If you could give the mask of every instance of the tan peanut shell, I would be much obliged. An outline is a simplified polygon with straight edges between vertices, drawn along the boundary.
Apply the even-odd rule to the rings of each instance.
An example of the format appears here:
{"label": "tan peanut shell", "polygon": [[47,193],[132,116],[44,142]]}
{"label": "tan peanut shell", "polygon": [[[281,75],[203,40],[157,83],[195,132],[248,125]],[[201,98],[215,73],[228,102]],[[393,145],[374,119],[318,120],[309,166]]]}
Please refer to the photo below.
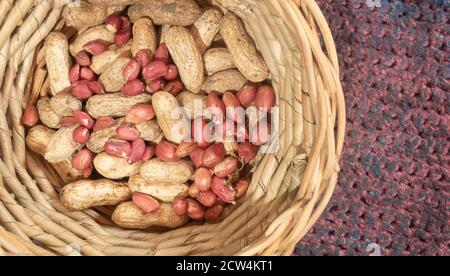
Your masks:
{"label": "tan peanut shell", "polygon": [[36,105],[38,112],[40,120],[47,126],[51,128],[59,128],[60,126],[60,119],[61,117],[51,108],[50,103],[50,99],[46,97],[43,97],[38,100]]}
{"label": "tan peanut shell", "polygon": [[141,163],[129,164],[125,157],[123,158],[112,156],[104,152],[98,154],[94,159],[94,166],[98,173],[106,178],[113,179],[120,179],[138,174],[139,174]]}
{"label": "tan peanut shell", "polygon": [[203,58],[206,72],[208,76],[210,76],[218,72],[223,71],[230,69],[236,68],[232,58],[231,54],[227,48],[211,48],[204,53]]}
{"label": "tan peanut shell", "polygon": [[72,4],[66,5],[63,11],[63,17],[66,21],[66,24],[73,27],[77,29],[82,29],[95,26],[102,24],[109,15],[110,10],[104,6],[91,4],[84,1],[79,1],[79,4],[76,5]]}
{"label": "tan peanut shell", "polygon": [[132,55],[135,56],[137,52],[143,49],[147,49],[151,51],[151,53],[155,53],[157,45],[157,38],[156,31],[151,19],[147,18],[141,18],[136,21],[133,26],[133,40],[131,50]]}
{"label": "tan peanut shell", "polygon": [[119,226],[128,229],[145,229],[153,227],[160,227],[169,228],[173,229],[178,228],[186,224],[190,220],[185,216],[180,216],[176,215],[173,211],[170,203],[162,203],[159,209],[151,213],[147,214],[130,201],[131,202],[125,202],[119,205],[115,210],[112,215],[112,221]]}
{"label": "tan peanut shell", "polygon": [[74,125],[76,126],[66,127],[60,128],[52,137],[49,141],[45,152],[44,157],[48,162],[53,163],[61,162],[66,160],[71,159],[72,154],[76,151],[81,148],[81,145],[77,143],[73,140],[72,136],[74,129],[78,126]]}
{"label": "tan peanut shell", "polygon": [[194,94],[188,91],[186,91],[181,93],[176,97],[179,103],[184,109],[186,116],[190,119],[194,119],[198,117],[204,116],[206,118],[211,118],[210,113],[207,107],[207,96],[203,95]]}
{"label": "tan peanut shell", "polygon": [[178,161],[174,162],[164,162],[156,158],[143,163],[141,167],[140,174],[143,177],[148,181],[153,182],[160,182],[181,183],[185,183],[192,178],[194,173],[194,169],[192,165],[189,161],[183,160]]}
{"label": "tan peanut shell", "polygon": [[95,40],[100,39],[106,42],[107,43],[112,43],[114,40],[114,33],[108,30],[105,25],[100,25],[98,26],[89,28],[84,31],[80,34],[79,34],[75,40],[70,46],[70,53],[74,56],[79,52],[83,50],[84,45],[91,41]]}
{"label": "tan peanut shell", "polygon": [[167,31],[168,30],[173,26],[170,25],[162,25],[159,31],[159,38],[160,44],[163,43],[165,43],[165,39]]}
{"label": "tan peanut shell", "polygon": [[109,67],[111,63],[115,61],[117,58],[122,57],[129,57],[131,53],[131,43],[127,43],[121,47],[112,49],[114,47],[110,47],[110,49],[98,55],[92,57],[91,68],[95,73],[99,75]]}
{"label": "tan peanut shell", "polygon": [[147,0],[136,4],[131,5],[128,10],[128,15],[131,21],[134,22],[143,17],[150,17],[155,25],[161,25],[188,26],[194,23],[201,15],[201,10],[195,1],[191,0]]}
{"label": "tan peanut shell", "polygon": [[70,210],[83,210],[94,206],[115,205],[128,200],[131,198],[131,193],[128,187],[125,183],[116,182],[108,179],[100,179],[98,180],[82,180],[68,184],[62,189],[60,198],[62,203]]}
{"label": "tan peanut shell", "polygon": [[165,35],[165,42],[173,59],[175,64],[177,65],[180,77],[188,90],[194,93],[200,93],[204,81],[204,69],[203,62],[200,50],[196,46],[194,39],[188,29],[181,27],[171,27]]}
{"label": "tan peanut shell", "polygon": [[[42,125],[36,125],[29,130],[26,139],[26,143],[29,149],[34,152],[42,156],[45,154],[46,148],[48,143],[56,131]],[[70,160],[66,160],[61,162],[56,163],[52,163],[52,165],[65,183],[73,182],[82,178],[82,172],[79,171],[73,168]]]}
{"label": "tan peanut shell", "polygon": [[146,122],[134,125],[139,132],[140,136],[143,140],[151,142],[157,144],[163,139],[163,134],[156,120],[151,120]]}
{"label": "tan peanut shell", "polygon": [[214,92],[212,91],[223,93],[227,91],[237,91],[241,89],[245,84],[247,80],[239,71],[234,69],[229,69],[231,70],[222,71],[215,74],[207,78],[203,88],[207,93]]}
{"label": "tan peanut shell", "polygon": [[71,83],[69,77],[69,72],[71,65],[68,49],[68,42],[67,37],[63,34],[59,32],[51,32],[47,37],[45,44],[45,59],[48,73],[51,95],[55,95],[61,92],[69,90],[71,86]]}
{"label": "tan peanut shell", "polygon": [[220,28],[220,25],[223,14],[221,11],[215,8],[209,8],[203,13],[199,20],[196,21],[191,29],[191,32],[198,49],[199,49],[201,53],[204,53],[211,45]]}
{"label": "tan peanut shell", "polygon": [[81,110],[82,106],[82,102],[76,98],[72,96],[69,92],[63,92],[65,93],[60,93],[50,98],[50,107],[58,116],[62,117],[67,116],[71,116],[73,115],[73,111],[77,110]]}
{"label": "tan peanut shell", "polygon": [[113,127],[106,128],[96,132],[92,133],[90,138],[87,144],[86,145],[88,149],[95,153],[99,153],[102,152],[107,141],[114,137],[116,134],[116,130],[124,120],[125,119],[119,119],[117,120],[116,121],[116,125],[112,126]]}
{"label": "tan peanut shell", "polygon": [[152,98],[152,103],[157,119],[157,121],[166,139],[177,144],[181,143],[188,134],[187,122],[183,112],[178,103],[177,99],[173,95],[165,91],[161,91],[154,94]]}
{"label": "tan peanut shell", "polygon": [[113,61],[100,75],[99,80],[104,86],[106,92],[116,92],[121,91],[122,87],[126,82],[126,80],[123,74],[124,69],[131,59],[126,57],[119,57]]}
{"label": "tan peanut shell", "polygon": [[183,193],[187,192],[189,187],[185,184],[180,183],[158,182],[153,182],[149,181],[145,178],[138,175],[136,175],[129,178],[128,185],[132,192],[138,192],[150,195],[155,198],[163,202],[171,202],[178,196]]}
{"label": "tan peanut shell", "polygon": [[253,82],[261,82],[267,78],[269,74],[268,68],[263,58],[258,52],[254,43],[247,33],[242,22],[235,14],[228,12],[223,18],[221,23],[220,34],[231,53],[234,62],[237,67],[246,78]]}
{"label": "tan peanut shell", "polygon": [[151,96],[147,94],[142,94],[135,96],[125,96],[121,93],[111,93],[98,95],[92,97],[88,100],[86,105],[86,109],[89,114],[96,119],[100,117],[106,116],[110,116],[116,118],[125,116],[127,111],[137,104],[142,103],[146,103],[150,102]]}

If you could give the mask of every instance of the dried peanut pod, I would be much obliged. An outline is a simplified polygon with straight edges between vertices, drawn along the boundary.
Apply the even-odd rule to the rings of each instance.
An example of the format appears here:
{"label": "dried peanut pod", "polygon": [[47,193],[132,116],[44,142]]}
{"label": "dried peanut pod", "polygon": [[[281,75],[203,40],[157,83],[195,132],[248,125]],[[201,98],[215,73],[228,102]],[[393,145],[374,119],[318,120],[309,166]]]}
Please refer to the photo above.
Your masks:
{"label": "dried peanut pod", "polygon": [[94,159],[94,166],[98,173],[106,178],[113,179],[120,179],[131,176],[139,174],[141,164],[140,162],[132,164],[129,164],[126,158],[123,158],[112,156],[104,152],[97,155]]}
{"label": "dried peanut pod", "polygon": [[145,229],[153,227],[162,227],[175,229],[180,227],[186,224],[190,220],[185,216],[180,216],[176,215],[173,211],[170,203],[162,203],[159,209],[151,213],[147,214],[130,201],[120,204],[115,210],[112,215],[112,221],[119,226],[128,229]]}
{"label": "dried peanut pod", "polygon": [[159,38],[160,44],[165,43],[165,39],[167,31],[168,30],[173,26],[169,25],[162,25],[159,32]]}
{"label": "dried peanut pod", "polygon": [[131,51],[133,58],[141,49],[148,49],[151,53],[155,53],[157,45],[157,38],[156,31],[151,19],[147,18],[141,18],[136,21],[133,26],[133,41]]}
{"label": "dried peanut pod", "polygon": [[110,64],[107,69],[103,71],[99,78],[99,80],[104,86],[106,92],[116,92],[120,91],[127,80],[125,78],[123,74],[124,69],[130,61],[132,59],[125,57],[119,57]]}
{"label": "dried peanut pod", "polygon": [[188,134],[188,130],[189,124],[186,125],[186,119],[183,112],[179,105],[177,99],[173,95],[165,91],[161,91],[154,94],[152,98],[152,102],[153,106],[157,119],[159,125],[163,132],[166,139],[177,144],[181,143]]}
{"label": "dried peanut pod", "polygon": [[[30,150],[42,156],[44,155],[47,147],[48,143],[55,133],[55,131],[45,126],[41,125],[37,125],[28,130],[26,138],[26,144]],[[52,163],[52,165],[55,169],[62,179],[64,183],[69,183],[78,180],[82,178],[82,172],[79,171],[73,168],[70,159],[64,161],[56,163]]]}
{"label": "dried peanut pod", "polygon": [[163,202],[171,202],[179,195],[183,193],[187,192],[189,187],[185,184],[179,183],[157,182],[148,181],[147,179],[138,175],[136,175],[129,178],[128,185],[132,192],[138,192],[150,195],[155,198]]}
{"label": "dried peanut pod", "polygon": [[204,53],[211,45],[220,28],[220,25],[223,14],[221,11],[215,8],[210,8],[203,12],[202,16],[196,21],[191,29],[191,32],[193,36],[197,46],[201,53]]}
{"label": "dried peanut pod", "polygon": [[163,135],[161,129],[158,124],[156,120],[151,120],[146,122],[134,125],[139,132],[140,133],[140,137],[146,141],[148,141],[157,144],[162,141]]}
{"label": "dried peanut pod", "polygon": [[81,110],[82,106],[82,102],[67,92],[63,93],[60,93],[50,98],[49,104],[51,109],[59,116],[61,117],[68,116],[72,116],[74,111],[79,110]]}
{"label": "dried peanut pod", "polygon": [[44,45],[45,49],[45,57],[46,65],[48,73],[51,95],[55,95],[61,92],[70,90],[71,84],[69,77],[69,72],[71,67],[71,63],[68,50],[68,42],[67,38],[64,34],[57,32],[53,32],[48,35]]}
{"label": "dried peanut pod", "polygon": [[189,26],[201,17],[201,9],[195,1],[191,0],[147,0],[130,6],[128,10],[128,15],[131,21],[134,22],[143,17],[147,17],[151,18],[154,24],[159,25]]}
{"label": "dried peanut pod", "polygon": [[194,94],[188,91],[180,93],[177,97],[179,103],[184,109],[186,116],[190,119],[194,119],[198,117],[202,117],[209,119],[211,116],[209,111],[207,107],[207,96]]}
{"label": "dried peanut pod", "polygon": [[156,158],[146,162],[141,165],[140,175],[148,181],[153,182],[158,182],[181,183],[185,183],[192,178],[194,173],[194,169],[191,163],[185,160],[182,160],[174,162],[164,162]]}
{"label": "dried peanut pod", "polygon": [[261,82],[268,78],[269,73],[268,68],[263,58],[258,52],[254,43],[247,33],[242,22],[235,14],[228,12],[223,18],[221,23],[220,34],[227,46],[233,58],[234,63],[242,74],[248,79],[253,82]]}
{"label": "dried peanut pod", "polygon": [[59,129],[52,137],[49,141],[45,152],[44,157],[48,162],[53,163],[61,162],[70,159],[74,152],[81,148],[81,145],[77,143],[73,140],[73,131],[78,126],[74,125],[76,126],[67,127]]}
{"label": "dried peanut pod", "polygon": [[68,184],[62,189],[60,198],[62,203],[70,210],[84,210],[94,206],[115,205],[128,200],[131,198],[131,193],[128,187],[125,183],[116,182],[108,179],[100,179],[98,180],[82,180]]}
{"label": "dried peanut pod", "polygon": [[203,62],[200,50],[196,46],[194,39],[190,32],[185,27],[171,27],[165,35],[165,42],[174,61],[175,65],[177,65],[180,77],[188,90],[194,93],[200,93],[204,81],[204,69]]}
{"label": "dried peanut pod", "polygon": [[86,145],[88,149],[95,153],[99,153],[103,151],[105,146],[106,142],[112,138],[116,135],[116,131],[117,129],[124,120],[122,119],[118,119],[120,120],[116,120],[115,124],[113,126],[106,128],[100,130],[92,133],[90,138],[87,144]]}
{"label": "dried peanut pod", "polygon": [[89,28],[84,31],[80,34],[79,34],[75,40],[70,46],[70,53],[74,56],[85,48],[82,48],[89,42],[96,40],[102,40],[106,42],[107,43],[112,43],[114,40],[114,33],[108,30],[105,25],[100,25],[98,26]]}
{"label": "dried peanut pod", "polygon": [[237,91],[241,89],[245,84],[247,80],[238,70],[232,69],[230,70],[222,71],[215,74],[209,77],[204,84],[203,89],[208,93],[213,91],[221,93],[225,93],[227,91]]}
{"label": "dried peanut pod", "polygon": [[95,26],[102,24],[109,15],[110,10],[104,6],[91,4],[80,0],[78,4],[70,4],[66,5],[63,11],[62,15],[66,22],[66,24],[80,30],[81,29],[87,28]]}
{"label": "dried peanut pod", "polygon": [[60,123],[61,116],[58,115],[50,106],[50,99],[46,97],[42,98],[40,98],[37,102],[37,106],[36,106],[38,111],[40,120],[47,126],[51,128],[58,128],[61,126]]}
{"label": "dried peanut pod", "polygon": [[86,108],[87,112],[94,118],[105,117],[110,116],[115,118],[122,117],[126,115],[127,111],[137,104],[150,102],[151,96],[146,94],[142,94],[135,96],[125,96],[120,93],[110,93],[108,94],[96,95],[92,97],[87,101]]}
{"label": "dried peanut pod", "polygon": [[121,57],[127,57],[130,55],[131,47],[131,42],[120,47],[107,50],[101,54],[92,57],[91,69],[97,74],[99,75],[105,71],[111,64],[113,62],[118,58]]}
{"label": "dried peanut pod", "polygon": [[231,54],[228,49],[224,48],[213,48],[206,51],[203,56],[205,68],[207,75],[210,76],[218,72],[224,71],[230,69],[232,69],[236,67],[233,61]]}

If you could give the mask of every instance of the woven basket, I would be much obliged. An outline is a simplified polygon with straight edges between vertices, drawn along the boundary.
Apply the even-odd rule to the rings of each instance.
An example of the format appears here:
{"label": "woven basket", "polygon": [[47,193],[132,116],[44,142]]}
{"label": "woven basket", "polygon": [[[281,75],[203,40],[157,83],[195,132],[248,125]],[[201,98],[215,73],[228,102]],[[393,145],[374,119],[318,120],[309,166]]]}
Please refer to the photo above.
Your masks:
{"label": "woven basket", "polygon": [[176,230],[158,233],[124,230],[113,225],[110,220],[112,209],[106,207],[71,213],[60,203],[58,194],[63,184],[62,180],[42,158],[27,150],[24,139],[26,133],[20,122],[23,108],[36,102],[39,95],[48,93],[48,82],[41,43],[53,29],[63,31],[70,39],[77,33],[66,27],[60,17],[64,6],[70,0],[0,0],[0,84],[1,88],[0,115],[0,143],[1,149],[0,172],[0,255],[20,254],[33,255],[182,255],[290,255],[299,239],[304,236],[323,212],[334,190],[339,170],[338,161],[342,151],[345,127],[345,104],[339,78],[338,60],[332,36],[323,15],[314,0],[215,0],[216,4],[235,13],[242,18],[248,31],[255,41],[271,71],[273,84],[278,96],[277,104],[280,109],[279,132],[280,130],[278,152],[264,155],[255,171],[246,198],[226,211],[225,219],[217,224],[191,225]]}

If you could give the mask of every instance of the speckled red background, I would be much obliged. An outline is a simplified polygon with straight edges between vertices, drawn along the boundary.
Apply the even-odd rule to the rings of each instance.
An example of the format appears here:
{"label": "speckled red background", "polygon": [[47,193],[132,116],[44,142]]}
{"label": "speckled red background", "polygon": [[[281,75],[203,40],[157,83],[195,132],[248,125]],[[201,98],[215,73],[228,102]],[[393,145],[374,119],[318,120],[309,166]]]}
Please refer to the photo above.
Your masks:
{"label": "speckled red background", "polygon": [[[449,223],[450,173],[449,161],[450,97],[449,29],[450,4],[448,0],[423,1],[351,0],[317,0],[327,19],[336,42],[342,73],[341,78],[346,97],[347,117],[347,131],[345,147],[341,162],[341,171],[337,188],[328,208],[312,230],[297,246],[295,255],[368,255],[367,246],[375,242],[379,247],[381,255],[450,255],[449,243],[450,231]],[[380,8],[369,8],[368,3],[382,3]]]}

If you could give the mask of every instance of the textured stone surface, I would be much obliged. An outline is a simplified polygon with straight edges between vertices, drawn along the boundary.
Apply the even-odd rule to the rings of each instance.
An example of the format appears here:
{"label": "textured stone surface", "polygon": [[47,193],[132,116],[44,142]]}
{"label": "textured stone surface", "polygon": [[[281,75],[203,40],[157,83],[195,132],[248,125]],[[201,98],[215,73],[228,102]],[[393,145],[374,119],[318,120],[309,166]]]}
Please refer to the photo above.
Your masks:
{"label": "textured stone surface", "polygon": [[[298,244],[294,255],[368,255],[367,246],[372,243],[378,243],[382,255],[449,255],[449,221],[450,175],[449,156],[450,102],[449,23],[450,1],[379,1],[381,8],[370,9],[365,0],[318,0],[319,4],[325,14],[334,35],[340,60],[343,86],[346,96],[348,130],[338,186],[327,210],[307,236]],[[376,4],[376,0],[367,1]]]}

